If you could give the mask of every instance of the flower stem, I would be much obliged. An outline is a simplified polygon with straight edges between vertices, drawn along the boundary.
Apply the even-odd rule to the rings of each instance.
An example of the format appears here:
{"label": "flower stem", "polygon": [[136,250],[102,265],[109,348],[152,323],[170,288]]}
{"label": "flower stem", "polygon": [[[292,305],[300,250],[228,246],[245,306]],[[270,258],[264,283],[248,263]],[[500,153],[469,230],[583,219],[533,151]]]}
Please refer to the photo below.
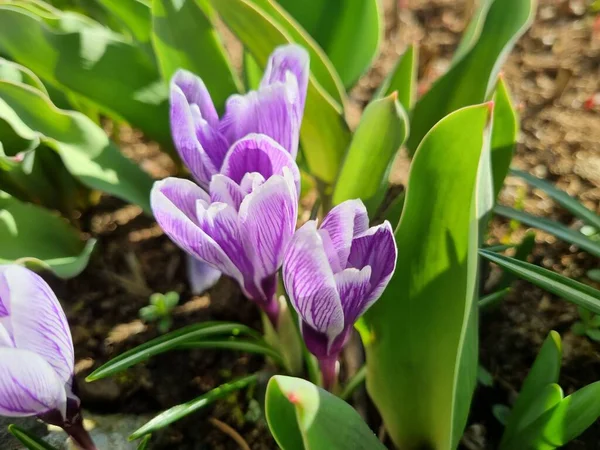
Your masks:
{"label": "flower stem", "polygon": [[280,313],[280,309],[279,304],[275,295],[270,302],[261,305],[262,309],[268,318],[274,329],[277,330],[278,328],[279,317]]}
{"label": "flower stem", "polygon": [[83,425],[83,421],[81,420],[74,424],[64,427],[63,428],[68,435],[70,436],[77,446],[83,450],[97,450],[97,449],[91,437],[88,432]]}
{"label": "flower stem", "polygon": [[319,359],[319,364],[322,376],[323,386],[326,390],[331,391],[333,390],[337,383],[338,369],[337,359],[337,355],[333,355],[335,356]]}

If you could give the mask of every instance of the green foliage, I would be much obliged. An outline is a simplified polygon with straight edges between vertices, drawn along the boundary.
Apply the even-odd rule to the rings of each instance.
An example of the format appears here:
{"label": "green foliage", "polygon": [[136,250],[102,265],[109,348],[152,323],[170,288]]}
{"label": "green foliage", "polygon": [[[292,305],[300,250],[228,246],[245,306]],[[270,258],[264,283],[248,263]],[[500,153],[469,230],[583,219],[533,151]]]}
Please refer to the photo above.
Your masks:
{"label": "green foliage", "polygon": [[371,213],[378,207],[387,191],[389,171],[396,154],[408,134],[408,118],[404,110],[397,100],[397,94],[394,93],[381,99],[375,100],[368,105],[363,114],[359,125],[354,134],[339,175],[337,179],[333,194],[333,201],[334,205],[349,199],[359,198],[371,207]]}
{"label": "green foliage", "polygon": [[303,379],[277,375],[271,378],[267,387],[266,400],[266,416],[269,427],[279,446],[284,450],[343,450],[347,449],[368,450],[385,449],[357,412],[343,400]]}
{"label": "green foliage", "polygon": [[143,0],[129,0],[125,1],[119,0],[96,0],[111,14],[129,30],[135,39],[141,43],[149,43],[151,35],[151,11],[147,2]]}
{"label": "green foliage", "polygon": [[398,100],[406,111],[411,111],[416,100],[417,89],[418,55],[418,46],[415,44],[410,44],[406,50],[398,59],[395,66],[382,83],[375,94],[375,98],[389,95],[394,92],[398,92]]}
{"label": "green foliage", "polygon": [[8,426],[8,431],[17,439],[29,450],[57,450],[47,443],[29,433],[28,431],[16,426],[12,424]]}
{"label": "green foliage", "polygon": [[160,333],[166,333],[171,328],[173,320],[172,317],[172,312],[179,302],[179,293],[171,291],[165,294],[155,293],[150,296],[150,304],[140,309],[139,314],[141,319],[146,322],[157,322],[157,326]]}
{"label": "green foliage", "polygon": [[382,415],[388,432],[396,445],[403,448],[430,446],[437,449],[454,448],[465,424],[477,370],[476,314],[472,314],[475,291],[478,220],[481,211],[477,211],[478,168],[489,137],[489,106],[485,104],[462,109],[444,118],[425,137],[413,159],[402,218],[395,232],[399,253],[395,274],[381,298],[365,315],[371,340],[365,343],[367,352],[367,389]]}
{"label": "green foliage", "polygon": [[255,383],[258,379],[258,374],[253,374],[233,381],[223,384],[191,401],[170,408],[156,416],[133,433],[128,439],[133,440],[138,439],[148,434],[152,433],[169,425],[211,404],[220,399],[224,398],[237,391]]}
{"label": "green foliage", "polygon": [[161,72],[164,80],[170,80],[175,71],[181,68],[186,69],[200,76],[206,85],[217,108],[222,111],[227,98],[241,89],[241,85],[228,60],[223,47],[210,19],[201,6],[208,8],[205,0],[153,0],[152,5],[152,42]]}
{"label": "green foliage", "polygon": [[591,339],[597,342],[600,342],[600,315],[594,314],[583,308],[579,307],[578,309],[580,318],[580,320],[574,323],[571,328],[571,331],[575,334],[582,336],[586,336]]}
{"label": "green foliage", "polygon": [[412,115],[411,134],[407,143],[408,148],[414,152],[423,137],[433,125],[443,117],[461,107],[483,102],[490,96],[501,66],[516,41],[530,25],[534,17],[536,0],[486,0],[481,3],[479,13],[475,15],[465,34],[449,71],[437,80],[431,88],[417,103]]}

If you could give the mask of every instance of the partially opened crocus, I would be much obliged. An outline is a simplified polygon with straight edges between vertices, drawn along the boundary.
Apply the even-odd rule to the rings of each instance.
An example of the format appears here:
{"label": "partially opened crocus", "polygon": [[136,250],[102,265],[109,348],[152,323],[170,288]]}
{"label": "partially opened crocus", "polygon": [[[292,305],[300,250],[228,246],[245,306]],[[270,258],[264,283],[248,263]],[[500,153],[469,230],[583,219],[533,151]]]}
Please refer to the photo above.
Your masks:
{"label": "partially opened crocus", "polygon": [[295,45],[287,45],[277,48],[271,55],[259,88],[244,95],[233,95],[227,101],[223,117],[219,118],[216,108],[206,87],[201,79],[188,71],[182,70],[177,71],[171,80],[170,105],[170,120],[174,144],[184,163],[188,167],[196,181],[205,189],[209,187],[213,175],[221,172],[222,167],[227,151],[233,143],[251,133],[261,133],[269,136],[281,145],[295,159],[298,148],[299,132],[305,103],[309,72],[309,55],[302,47]]}
{"label": "partially opened crocus", "polygon": [[62,427],[82,449],[89,450],[96,448],[83,427],[79,400],[73,391],[74,353],[71,335],[65,315],[54,293],[41,277],[27,269],[17,265],[1,265],[0,270],[0,415],[16,417],[37,416],[48,423]]}
{"label": "partially opened crocus", "polygon": [[297,217],[298,194],[300,183],[299,169],[290,153],[270,137],[259,134],[251,134],[235,143],[225,157],[221,172],[213,176],[208,193],[189,179],[168,178],[155,183],[151,195],[151,204],[157,222],[171,239],[189,254],[237,280],[247,297],[259,304],[276,327],[279,310],[276,297],[277,273],[282,263],[284,253],[294,233]]}
{"label": "partially opened crocus", "polygon": [[360,200],[349,200],[333,208],[318,228],[315,220],[308,221],[296,232],[289,247],[283,263],[283,279],[292,304],[298,313],[301,323],[301,330],[308,350],[316,356],[320,364],[325,386],[330,389],[335,382],[338,355],[349,338],[354,323],[380,296],[387,285],[395,269],[397,250],[392,229],[388,221],[370,228],[366,208]]}

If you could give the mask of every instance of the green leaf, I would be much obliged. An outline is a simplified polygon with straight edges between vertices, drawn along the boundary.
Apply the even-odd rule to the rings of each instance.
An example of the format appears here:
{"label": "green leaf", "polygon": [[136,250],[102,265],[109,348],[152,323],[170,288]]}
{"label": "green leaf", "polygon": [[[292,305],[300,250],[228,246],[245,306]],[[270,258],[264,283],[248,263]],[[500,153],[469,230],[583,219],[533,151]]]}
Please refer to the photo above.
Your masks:
{"label": "green leaf", "polygon": [[278,3],[282,5],[315,39],[326,52],[340,75],[346,87],[350,88],[369,67],[377,53],[382,36],[383,27],[382,14],[378,0],[347,0],[343,2],[327,0],[307,0],[300,2],[293,0],[279,0]]}
{"label": "green leaf", "polygon": [[559,377],[562,354],[562,348],[560,335],[552,330],[544,342],[536,359],[524,382],[518,397],[514,405],[502,439],[502,446],[510,440],[533,422],[550,407],[562,400],[562,390],[557,398],[555,388],[548,389],[549,386],[556,386]]}
{"label": "green leaf", "polygon": [[246,340],[229,337],[222,337],[224,338],[188,342],[178,345],[177,348],[184,349],[196,349],[200,348],[221,349],[240,351],[250,353],[262,354],[271,358],[278,364],[281,366],[285,366],[282,355],[269,345],[263,341],[255,340]]}
{"label": "green leaf", "polygon": [[192,342],[197,346],[203,340],[220,336],[246,336],[255,337],[259,342],[262,338],[256,331],[244,325],[230,322],[204,322],[199,324],[191,325],[169,333],[149,341],[118,356],[97,369],[86,378],[87,381],[93,381],[113,375],[122,371],[151,357],[164,352],[181,347]]}
{"label": "green leaf", "polygon": [[535,228],[542,230],[554,235],[558,238],[567,242],[575,245],[595,256],[600,257],[600,243],[588,238],[580,232],[571,229],[558,222],[546,218],[534,216],[525,212],[501,205],[497,205],[494,209],[495,213],[514,220]]}
{"label": "green leaf", "polygon": [[388,174],[394,159],[408,132],[408,118],[404,110],[397,100],[397,94],[392,94],[387,97],[372,101],[364,111],[359,125],[353,137],[335,186],[333,196],[333,204],[337,205],[345,200],[359,198],[369,205],[371,214],[378,208],[388,187]]}
{"label": "green leaf", "polygon": [[200,5],[204,0],[153,0],[152,7],[152,22],[153,26],[152,39],[154,50],[164,79],[169,81],[177,69],[186,69],[200,76],[207,87],[218,110],[223,111],[226,99],[231,95],[241,90],[241,85],[228,60],[225,50],[211,21]]}
{"label": "green leaf", "polygon": [[43,93],[29,86],[0,80],[0,119],[4,120],[24,139],[39,139],[58,153],[69,172],[88,187],[106,192],[133,203],[140,205],[147,213],[151,213],[149,202],[149,195],[153,180],[135,164],[123,156],[117,148],[108,138],[103,130],[81,113],[61,110],[55,107]]}
{"label": "green leaf", "polygon": [[[323,61],[314,55],[312,47],[306,46],[306,42],[297,41],[287,29],[294,26],[291,22],[284,27],[250,0],[211,0],[212,4],[223,20],[242,42],[244,46],[253,56],[260,67],[265,67],[269,56],[275,47],[292,42],[298,42],[306,47],[311,56],[311,76],[309,81],[306,104],[300,136],[303,152],[312,175],[317,177],[326,183],[333,183],[338,172],[344,154],[350,141],[350,132],[342,113],[342,108],[336,99],[331,97],[331,91],[325,91],[323,79],[318,83],[317,70],[323,67]],[[275,4],[269,3],[271,9],[275,8]]]}
{"label": "green leaf", "polygon": [[355,410],[341,399],[305,380],[281,375],[276,375],[269,380],[266,396],[266,416],[269,427],[281,450],[343,450],[352,448],[358,450],[373,450],[385,448]]}
{"label": "green leaf", "polygon": [[152,436],[151,434],[148,434],[141,440],[137,448],[137,450],[146,450],[148,446]]}
{"label": "green leaf", "polygon": [[40,439],[34,436],[27,431],[12,424],[8,426],[8,431],[24,445],[27,449],[32,450],[57,450],[47,443]]}
{"label": "green leaf", "polygon": [[591,311],[596,314],[600,314],[600,291],[589,286],[566,277],[541,267],[503,255],[498,254],[481,249],[479,251],[480,255],[497,264],[502,268],[513,273],[519,277],[530,282],[535,285],[566,300]]}
{"label": "green leaf", "polygon": [[159,414],[137,430],[129,437],[129,440],[134,440],[163,428],[190,414],[195,412],[213,403],[218,400],[226,397],[232,393],[244,388],[254,383],[258,380],[258,374],[253,374],[228,383],[225,383],[195,399],[186,403],[174,406]]}
{"label": "green leaf", "polygon": [[411,111],[414,106],[416,99],[418,76],[418,48],[417,44],[410,44],[406,50],[398,59],[395,66],[382,83],[375,94],[375,98],[378,98],[389,95],[395,91],[398,93],[398,100],[406,111]]}
{"label": "green leaf", "polygon": [[444,450],[452,448],[462,433],[476,379],[477,368],[476,309],[473,304],[476,286],[479,204],[476,194],[480,180],[480,160],[486,156],[489,132],[489,104],[483,104],[462,109],[447,116],[427,134],[416,153],[411,167],[403,213],[395,233],[399,254],[395,273],[381,298],[365,315],[372,340],[365,344],[367,353],[367,388],[383,418],[387,431],[397,447],[417,448],[422,445]]}
{"label": "green leaf", "polygon": [[119,20],[125,27],[129,29],[136,40],[142,43],[149,43],[151,35],[151,11],[148,3],[142,0],[97,0],[108,12]]}
{"label": "green leaf", "polygon": [[536,177],[526,172],[512,169],[511,174],[521,178],[534,187],[543,191],[560,205],[591,226],[596,228],[600,228],[600,216],[596,214],[565,192],[557,188],[552,184],[546,181]]}
{"label": "green leaf", "polygon": [[172,146],[168,118],[168,87],[161,79],[152,56],[121,35],[88,18],[72,13],[62,13],[58,16],[37,15],[24,8],[12,5],[0,5],[0,28],[2,32],[0,50],[21,64],[29,68],[48,83],[60,89],[67,89],[98,105],[104,113],[117,120],[125,120],[168,148]]}
{"label": "green leaf", "polygon": [[256,90],[258,89],[263,75],[263,71],[250,52],[244,51],[243,62],[243,68],[245,85],[247,90]]}
{"label": "green leaf", "polygon": [[[521,261],[527,261],[527,259],[532,252],[535,245],[535,233],[529,231],[525,236],[520,244],[516,248],[514,258]],[[510,272],[504,272],[501,278],[496,287],[498,289],[506,289],[510,287],[513,281],[517,278],[515,274]]]}
{"label": "green leaf", "polygon": [[480,312],[488,308],[492,307],[496,305],[510,292],[510,288],[505,288],[498,290],[487,295],[479,300],[478,305]]}
{"label": "green leaf", "polygon": [[24,66],[0,57],[0,80],[10,81],[16,83],[21,83],[32,87],[48,95],[47,91],[41,80],[30,70]]}
{"label": "green leaf", "polygon": [[502,64],[516,41],[530,25],[535,15],[535,0],[487,0],[474,20],[478,23],[475,27],[471,26],[465,36],[469,42],[461,47],[463,55],[455,59],[454,64],[445,75],[438,79],[431,88],[417,103],[411,119],[411,134],[406,145],[410,150],[414,150],[431,127],[444,116],[457,109],[469,105],[480,103],[486,100],[491,92]]}
{"label": "green leaf", "polygon": [[563,446],[578,436],[596,421],[600,416],[600,382],[595,382],[566,397],[555,406],[544,413],[528,427],[505,444],[502,449],[531,449],[548,450]]}
{"label": "green leaf", "polygon": [[352,395],[357,388],[361,386],[365,382],[367,371],[366,365],[363,365],[348,382],[347,382],[339,396],[341,399],[346,400]]}
{"label": "green leaf", "polygon": [[578,321],[573,324],[571,328],[571,331],[575,334],[580,336],[584,336],[586,333],[587,329],[584,323]]}
{"label": "green leaf", "polygon": [[47,269],[53,271],[58,277],[69,278],[78,275],[86,267],[96,242],[93,238],[86,242],[82,241],[77,230],[73,228],[63,219],[45,209],[32,204],[23,203],[0,190],[0,264],[6,263],[19,262],[33,268]]}
{"label": "green leaf", "polygon": [[585,331],[585,335],[586,335],[591,339],[597,342],[600,341],[600,330],[596,328],[590,328]]}
{"label": "green leaf", "polygon": [[517,113],[512,103],[508,89],[503,77],[499,77],[494,96],[495,108],[494,106],[493,126],[491,148],[491,161],[493,174],[494,192],[494,200],[498,197],[511,163],[517,140],[519,130]]}

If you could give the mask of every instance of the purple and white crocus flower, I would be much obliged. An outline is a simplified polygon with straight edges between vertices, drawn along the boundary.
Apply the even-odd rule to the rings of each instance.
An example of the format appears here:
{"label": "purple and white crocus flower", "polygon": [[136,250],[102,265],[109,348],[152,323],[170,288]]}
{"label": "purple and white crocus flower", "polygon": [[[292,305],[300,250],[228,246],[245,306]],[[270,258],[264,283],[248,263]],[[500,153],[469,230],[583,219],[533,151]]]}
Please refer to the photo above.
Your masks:
{"label": "purple and white crocus flower", "polygon": [[83,426],[79,399],[73,392],[74,350],[68,323],[59,302],[49,286],[41,277],[27,269],[17,265],[0,265],[0,415],[13,417],[36,416],[48,423],[62,427],[83,450],[94,450],[95,446]]}
{"label": "purple and white crocus flower", "polygon": [[291,154],[270,137],[262,134],[251,134],[236,142],[226,154],[220,173],[212,176],[208,192],[189,180],[174,178],[167,178],[154,184],[151,194],[151,205],[157,222],[169,237],[186,252],[238,281],[245,295],[259,305],[277,328],[279,308],[276,296],[277,273],[282,264],[284,254],[296,228],[300,175],[299,170]]}
{"label": "purple and white crocus flower", "polygon": [[[182,160],[189,169],[196,182],[207,191],[213,176],[221,172],[227,152],[236,141],[252,133],[262,133],[274,139],[295,159],[298,149],[299,132],[303,114],[309,75],[309,55],[301,46],[287,45],[277,48],[271,55],[258,90],[242,95],[233,95],[227,100],[224,115],[220,118],[206,86],[200,78],[185,70],[178,70],[171,80],[170,97],[170,121],[174,144]],[[188,261],[188,277],[193,293],[199,293],[211,287],[219,280],[221,272],[210,265],[189,256]]]}
{"label": "purple and white crocus flower", "polygon": [[389,221],[370,228],[366,208],[360,200],[349,200],[333,208],[318,228],[315,220],[308,221],[296,232],[285,256],[283,267],[283,280],[292,304],[300,318],[303,337],[309,351],[315,355],[319,361],[325,386],[330,389],[335,385],[338,355],[349,338],[354,323],[381,295],[395,270],[397,250],[393,232]]}

